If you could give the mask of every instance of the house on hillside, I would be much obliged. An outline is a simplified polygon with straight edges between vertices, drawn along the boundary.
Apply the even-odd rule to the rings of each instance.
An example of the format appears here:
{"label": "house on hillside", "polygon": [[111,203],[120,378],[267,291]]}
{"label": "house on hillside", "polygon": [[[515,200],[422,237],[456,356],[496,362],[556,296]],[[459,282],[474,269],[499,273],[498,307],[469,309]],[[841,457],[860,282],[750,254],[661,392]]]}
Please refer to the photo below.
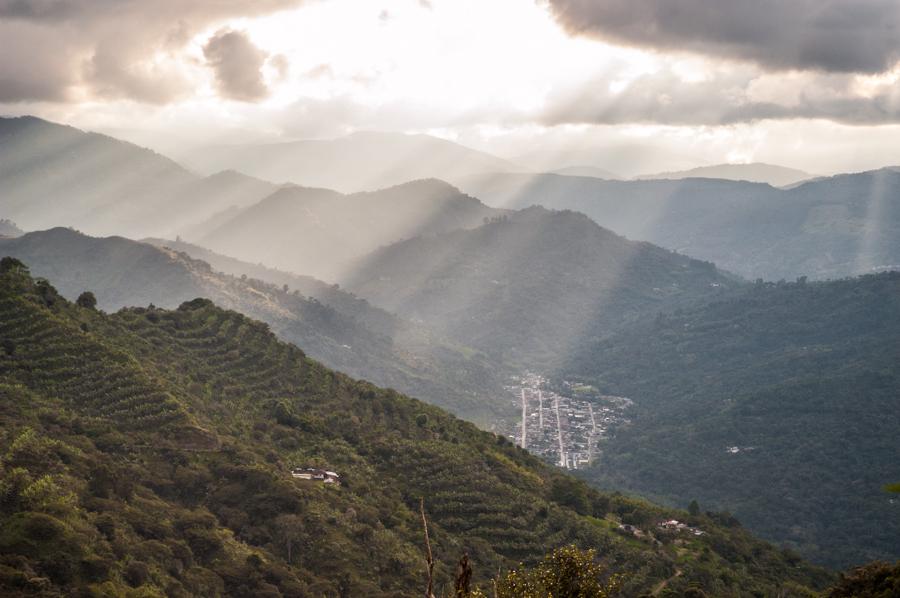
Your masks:
{"label": "house on hillside", "polygon": [[682,522],[673,519],[671,520],[662,521],[657,524],[657,528],[661,531],[674,532],[686,532],[696,536],[700,536],[706,533],[698,528],[689,526]]}
{"label": "house on hillside", "polygon": [[336,472],[315,468],[294,468],[291,472],[291,476],[295,479],[306,480],[318,482],[325,484],[331,484],[340,485],[340,476]]}

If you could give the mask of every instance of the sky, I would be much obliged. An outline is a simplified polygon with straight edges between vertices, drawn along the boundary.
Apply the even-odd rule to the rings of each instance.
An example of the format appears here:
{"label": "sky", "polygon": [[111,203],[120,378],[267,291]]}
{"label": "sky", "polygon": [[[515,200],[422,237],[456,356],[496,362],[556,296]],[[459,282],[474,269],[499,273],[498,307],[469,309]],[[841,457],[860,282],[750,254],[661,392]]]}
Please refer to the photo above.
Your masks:
{"label": "sky", "polygon": [[860,170],[900,163],[900,2],[889,0],[377,0],[0,0],[0,115],[30,114],[121,137],[176,156],[204,145],[334,137],[361,130],[430,133],[508,158],[530,167],[597,166],[626,176],[725,162],[767,161],[820,174]]}

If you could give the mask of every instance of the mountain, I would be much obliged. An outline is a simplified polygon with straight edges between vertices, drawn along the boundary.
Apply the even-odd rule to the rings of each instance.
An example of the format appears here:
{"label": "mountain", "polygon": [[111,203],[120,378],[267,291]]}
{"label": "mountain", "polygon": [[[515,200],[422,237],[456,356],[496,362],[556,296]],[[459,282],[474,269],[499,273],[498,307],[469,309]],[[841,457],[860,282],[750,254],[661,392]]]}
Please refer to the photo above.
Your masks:
{"label": "mountain", "polygon": [[630,242],[601,227],[582,214],[532,208],[496,218],[478,228],[409,239],[375,251],[342,281],[342,285],[379,306],[415,321],[421,320],[441,333],[518,366],[545,368],[552,363],[564,362],[569,348],[584,336],[605,335],[610,329],[698,299],[713,297],[737,283],[710,264],[681,256],[646,243]]}
{"label": "mountain", "polygon": [[643,322],[606,339],[581,345],[559,377],[571,380],[575,376],[605,393],[628,397],[634,401],[631,423],[601,448],[602,456],[585,475],[597,482],[681,505],[695,499],[706,508],[731,511],[755,533],[796,550],[816,562],[837,568],[877,559],[892,561],[900,558],[900,505],[882,490],[886,483],[900,479],[900,454],[897,443],[900,413],[900,273],[887,273],[829,282],[758,283],[716,302]]}
{"label": "mountain", "polygon": [[68,229],[59,229],[30,233],[18,239],[0,241],[0,255],[14,256],[30,264],[34,274],[55,281],[62,295],[74,301],[85,289],[93,292],[100,308],[110,310],[152,304],[169,309],[196,297],[204,297],[268,324],[279,337],[302,346],[311,356],[341,371],[410,393],[486,425],[502,416],[507,403],[498,401],[505,370],[470,349],[444,341],[425,328],[401,320],[335,288],[314,280],[290,279],[298,285],[290,287],[250,278],[220,274],[207,264],[181,253],[118,237],[92,238]]}
{"label": "mountain", "polygon": [[777,187],[789,186],[816,176],[800,170],[764,163],[747,163],[745,164],[722,164],[700,167],[686,170],[642,175],[633,178],[637,180],[696,178],[710,178],[765,183]]}
{"label": "mountain", "polygon": [[578,176],[591,177],[610,180],[618,180],[623,178],[610,171],[597,167],[586,165],[581,165],[557,169],[552,172],[556,174],[570,176]]}
{"label": "mountain", "polygon": [[[755,539],[722,514],[693,515],[617,495],[604,495],[545,465],[508,442],[430,406],[326,369],[294,346],[278,341],[264,325],[198,298],[175,309],[133,308],[109,315],[66,302],[48,283],[31,279],[21,264],[9,258],[0,261],[0,438],[2,502],[0,506],[0,591],[7,595],[85,594],[195,596],[410,596],[425,587],[420,499],[424,499],[438,588],[447,587],[461,553],[473,562],[473,584],[485,588],[498,569],[534,562],[553,547],[571,544],[597,549],[607,567],[622,575],[622,595],[636,596],[664,586],[679,595],[694,586],[716,596],[803,595],[828,583],[830,575]],[[654,522],[674,517],[689,519],[705,533],[674,539]],[[323,468],[338,474],[340,485],[293,478],[292,469]],[[636,527],[616,531],[623,521]]]}
{"label": "mountain", "polygon": [[788,189],[777,189],[765,184],[707,179],[636,181],[605,181],[592,178],[551,175],[493,175],[468,180],[461,188],[493,206],[512,208],[540,205],[553,209],[570,209],[584,212],[600,224],[630,238],[644,240],[702,259],[751,279],[838,278],[900,266],[900,173],[891,168],[819,179]]}
{"label": "mountain", "polygon": [[177,214],[177,219],[171,224],[161,223],[153,229],[159,234],[168,235],[181,234],[197,236],[206,233],[205,226],[219,214],[242,209],[257,203],[278,190],[280,186],[231,170],[227,170],[191,182],[178,189],[174,196],[160,207],[161,213],[167,215]]}
{"label": "mountain", "polygon": [[10,220],[6,219],[0,219],[0,237],[15,237],[20,236],[25,233],[14,223]]}
{"label": "mountain", "polygon": [[226,169],[235,169],[260,178],[275,181],[290,182],[308,187],[320,187],[339,190],[346,193],[383,188],[418,179],[437,178],[451,181],[478,173],[520,171],[519,167],[495,156],[435,137],[382,132],[360,132],[344,137],[326,140],[308,140],[257,145],[243,145],[210,147],[185,157],[185,161],[200,171],[211,172]]}
{"label": "mountain", "polygon": [[213,214],[232,208],[242,208],[257,202],[276,191],[279,186],[232,171],[221,172],[205,178],[198,177],[171,160],[152,151],[120,140],[31,117],[0,118],[0,214],[15,220],[29,230],[45,229],[55,226],[71,226],[96,234],[122,234],[135,236],[180,234],[188,230],[197,235],[198,225],[209,220]]}
{"label": "mountain", "polygon": [[398,321],[396,317],[378,308],[333,284],[329,284],[312,277],[268,267],[258,263],[250,263],[217,253],[203,247],[183,241],[157,238],[147,238],[140,241],[161,248],[166,248],[207,263],[216,271],[232,276],[256,279],[282,288],[286,285],[292,291],[329,306],[364,323],[370,329],[385,334],[392,335],[396,330]]}
{"label": "mountain", "polygon": [[166,196],[177,188],[194,180],[194,176],[176,163],[149,150],[99,134],[87,133],[72,127],[56,124],[32,117],[0,118],[0,212],[30,230],[46,228],[63,223],[96,231],[113,231],[122,223],[132,223],[152,213],[150,204],[157,198]]}
{"label": "mountain", "polygon": [[472,228],[501,213],[464,194],[449,184],[433,179],[410,182],[378,191],[344,195],[332,190],[294,187],[283,188],[255,205],[240,211],[203,237],[187,239],[217,252],[330,281],[336,280],[360,258],[381,246],[421,234],[434,234],[461,228]]}

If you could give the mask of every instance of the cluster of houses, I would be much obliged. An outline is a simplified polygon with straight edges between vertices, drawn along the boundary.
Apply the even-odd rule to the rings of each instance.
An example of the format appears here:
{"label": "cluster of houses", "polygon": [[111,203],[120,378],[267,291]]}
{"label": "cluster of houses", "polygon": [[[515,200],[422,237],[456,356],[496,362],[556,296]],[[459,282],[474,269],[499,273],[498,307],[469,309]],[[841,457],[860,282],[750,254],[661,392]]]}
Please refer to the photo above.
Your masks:
{"label": "cluster of houses", "polygon": [[340,485],[340,475],[334,472],[316,468],[296,468],[291,471],[291,476],[296,479],[313,481],[328,484]]}
{"label": "cluster of houses", "polygon": [[696,536],[704,535],[705,532],[698,528],[689,526],[686,524],[673,519],[669,520],[663,521],[657,524],[657,528],[661,531],[674,532],[686,532]]}
{"label": "cluster of houses", "polygon": [[549,462],[567,469],[581,469],[589,465],[597,455],[597,444],[606,438],[609,431],[628,422],[623,412],[631,405],[630,399],[602,395],[594,389],[573,382],[563,381],[559,393],[552,390],[547,378],[532,372],[527,372],[520,377],[514,378],[513,384],[505,387],[512,402],[521,413],[518,425],[506,421],[503,427],[508,438],[517,444]]}

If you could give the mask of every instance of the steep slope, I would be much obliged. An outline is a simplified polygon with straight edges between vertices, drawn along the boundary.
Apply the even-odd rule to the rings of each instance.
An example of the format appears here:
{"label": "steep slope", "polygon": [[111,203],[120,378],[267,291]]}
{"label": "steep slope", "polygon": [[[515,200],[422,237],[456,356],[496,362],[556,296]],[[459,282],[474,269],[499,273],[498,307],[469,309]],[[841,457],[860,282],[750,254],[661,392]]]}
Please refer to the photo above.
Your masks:
{"label": "steep slope", "polygon": [[[536,560],[550,547],[571,543],[598,548],[608,564],[625,577],[624,596],[637,596],[666,579],[676,593],[694,584],[717,596],[804,595],[800,584],[825,585],[828,576],[758,541],[739,528],[722,528],[711,516],[697,518],[707,533],[677,543],[622,536],[612,531],[623,517],[652,535],[658,518],[687,515],[616,496],[604,496],[541,464],[526,453],[435,408],[327,370],[293,346],[278,342],[264,325],[196,299],[175,310],[132,309],[110,316],[67,303],[47,283],[34,283],[20,265],[7,258],[0,263],[0,394],[3,501],[0,506],[0,590],[9,595],[78,593],[189,596],[409,596],[423,588],[419,499],[424,496],[435,557],[438,589],[446,584],[459,555],[466,551],[475,565],[474,583],[481,585],[499,568]],[[340,473],[340,487],[293,479],[290,470],[299,466],[325,467]],[[179,413],[165,420],[143,418],[146,408],[170,404]],[[205,444],[174,432],[195,420]]]}
{"label": "steep slope", "polygon": [[327,189],[285,188],[237,214],[204,237],[190,240],[218,252],[331,281],[353,266],[355,260],[381,246],[414,236],[477,226],[486,218],[500,213],[446,183],[436,180],[421,180],[378,191],[343,195]]}
{"label": "steep slope", "polygon": [[732,298],[649,321],[604,341],[586,344],[577,351],[563,376],[583,376],[603,392],[627,396],[634,401],[632,425],[603,447],[603,456],[587,476],[608,485],[642,492],[683,505],[696,498],[702,506],[730,510],[751,529],[769,539],[789,545],[816,562],[842,567],[875,559],[900,558],[900,521],[897,504],[881,488],[900,476],[900,450],[897,443],[900,414],[900,274],[888,273],[825,283],[756,284]]}
{"label": "steep slope", "polygon": [[297,292],[308,298],[316,300],[332,308],[365,324],[368,329],[388,335],[393,335],[398,325],[397,317],[342,289],[338,285],[326,283],[313,277],[295,274],[291,272],[268,267],[258,263],[250,263],[212,251],[198,245],[179,240],[149,238],[140,240],[160,248],[167,248],[207,263],[215,270],[228,275],[256,279],[282,288],[286,285],[292,292]]}
{"label": "steep slope", "polygon": [[30,117],[0,118],[0,214],[16,221],[27,229],[36,230],[62,225],[75,227],[95,234],[172,235],[188,232],[197,233],[196,227],[216,213],[232,207],[242,208],[258,201],[277,190],[278,186],[231,171],[218,173],[206,178],[196,176],[171,160],[147,149],[103,135],[96,134]]}
{"label": "steep slope", "polygon": [[335,189],[348,193],[397,185],[406,181],[427,178],[438,178],[453,181],[461,177],[488,172],[521,170],[510,163],[491,155],[445,140],[425,135],[406,135],[397,133],[361,132],[344,137],[328,140],[310,140],[260,145],[227,146],[207,148],[185,157],[186,162],[205,172],[234,169],[268,180]]}
{"label": "steep slope", "polygon": [[157,234],[166,235],[178,234],[196,236],[206,233],[204,226],[215,215],[230,210],[238,210],[253,205],[278,190],[280,186],[230,170],[220,172],[207,177],[193,181],[179,188],[172,198],[168,199],[160,208],[160,222],[153,227]]}
{"label": "steep slope", "polygon": [[171,308],[196,297],[207,297],[226,307],[267,323],[283,339],[304,346],[310,355],[339,370],[401,390],[487,425],[505,412],[506,403],[493,400],[500,390],[504,370],[474,351],[448,343],[427,330],[404,321],[323,283],[305,283],[304,289],[321,290],[311,297],[303,289],[217,273],[206,263],[183,254],[118,237],[91,238],[65,228],[29,234],[14,240],[0,240],[0,254],[14,256],[32,265],[33,274],[56,281],[61,293],[72,301],[84,290],[92,290],[101,309],[115,310],[122,307],[154,305]]}
{"label": "steep slope", "polygon": [[420,320],[455,339],[522,366],[546,369],[550,363],[564,363],[569,349],[584,337],[600,336],[627,322],[701,298],[714,296],[735,283],[710,264],[693,260],[644,243],[630,242],[599,226],[583,215],[571,212],[551,212],[538,207],[499,218],[474,230],[410,239],[375,252],[341,283],[377,305],[411,319]]}
{"label": "steep slope", "polygon": [[801,276],[832,278],[865,273],[900,265],[900,171],[886,169],[819,179],[786,190],[761,184],[705,179],[688,179],[677,181],[605,181],[592,178],[551,175],[499,175],[482,177],[463,183],[461,187],[491,205],[512,208],[538,204],[549,208],[578,210],[620,234],[674,249],[750,278],[791,279]]}
{"label": "steep slope", "polygon": [[102,135],[85,132],[32,117],[0,118],[0,212],[16,221],[27,229],[40,229],[61,224],[68,224],[96,231],[110,231],[122,223],[131,223],[150,213],[147,204],[157,197],[164,197],[178,187],[192,181],[195,177],[176,163],[149,150]]}
{"label": "steep slope", "polygon": [[746,164],[721,164],[701,167],[680,171],[647,174],[634,177],[635,180],[673,179],[696,178],[710,178],[765,183],[777,187],[789,186],[816,176],[800,170],[764,163],[748,163]]}

